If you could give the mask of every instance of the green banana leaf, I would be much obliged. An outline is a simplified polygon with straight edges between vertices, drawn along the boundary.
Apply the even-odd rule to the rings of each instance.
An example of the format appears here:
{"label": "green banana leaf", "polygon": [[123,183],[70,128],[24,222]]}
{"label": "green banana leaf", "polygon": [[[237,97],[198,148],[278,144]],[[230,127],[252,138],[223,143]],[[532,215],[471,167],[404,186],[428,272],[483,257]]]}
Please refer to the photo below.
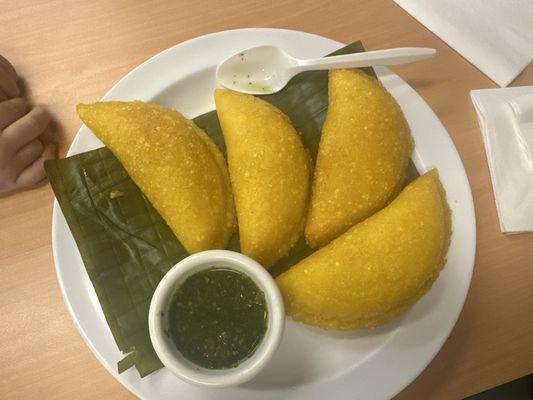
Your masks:
{"label": "green banana leaf", "polygon": [[[46,162],[45,166],[51,185],[78,247],[89,277],[94,287],[108,324],[118,347],[126,355],[118,364],[119,373],[135,365],[141,378],[162,367],[150,341],[147,319],[150,301],[157,284],[170,267],[188,255],[170,229],[128,175],[120,163],[106,147],[62,159]],[[282,92],[262,97],[288,114],[314,159],[317,153],[321,128],[327,111],[327,71],[316,71],[301,74],[294,78]],[[195,123],[206,131],[225,154],[225,146],[215,110],[194,118]],[[301,238],[289,255],[277,263],[271,270],[274,277],[313,252]],[[361,42],[356,42],[331,54],[344,54],[364,51]],[[227,248],[238,250],[238,238],[235,234]],[[374,75],[373,69],[366,69],[367,73]],[[418,175],[411,164],[411,171]]]}

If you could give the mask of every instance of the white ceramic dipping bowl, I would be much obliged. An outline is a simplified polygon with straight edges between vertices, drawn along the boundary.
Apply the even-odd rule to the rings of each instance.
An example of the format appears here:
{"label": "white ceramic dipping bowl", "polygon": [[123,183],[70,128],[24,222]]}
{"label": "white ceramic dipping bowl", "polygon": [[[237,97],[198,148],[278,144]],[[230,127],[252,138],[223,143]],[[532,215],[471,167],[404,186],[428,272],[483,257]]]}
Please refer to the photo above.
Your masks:
{"label": "white ceramic dipping bowl", "polygon": [[[163,364],[177,377],[194,384],[213,387],[225,387],[239,385],[253,378],[269,361],[278,347],[283,333],[285,320],[283,300],[274,279],[261,265],[248,257],[236,252],[224,250],[210,250],[194,254],[184,259],[170,269],[160,282],[155,291],[150,305],[149,316],[149,331],[152,343],[157,354]],[[165,332],[168,332],[168,311],[172,297],[179,285],[183,283],[188,276],[213,267],[220,267],[232,269],[241,272],[250,277],[264,293],[268,312],[268,326],[262,341],[251,356],[235,367],[226,369],[208,369],[201,367],[186,359],[178,350],[171,339]]]}

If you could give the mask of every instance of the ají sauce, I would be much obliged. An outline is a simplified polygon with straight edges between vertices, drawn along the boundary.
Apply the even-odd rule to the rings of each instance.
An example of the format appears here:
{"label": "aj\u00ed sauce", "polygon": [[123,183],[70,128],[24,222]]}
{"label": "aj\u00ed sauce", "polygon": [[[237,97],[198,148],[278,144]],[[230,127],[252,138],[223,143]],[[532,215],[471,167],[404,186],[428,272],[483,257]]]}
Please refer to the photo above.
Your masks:
{"label": "aj\u00ed sauce", "polygon": [[252,355],[264,337],[267,327],[268,313],[264,294],[251,278],[240,272],[224,267],[214,267],[191,275],[178,287],[171,301],[168,314],[169,335],[182,355],[199,366],[210,369],[222,369],[234,367]]}

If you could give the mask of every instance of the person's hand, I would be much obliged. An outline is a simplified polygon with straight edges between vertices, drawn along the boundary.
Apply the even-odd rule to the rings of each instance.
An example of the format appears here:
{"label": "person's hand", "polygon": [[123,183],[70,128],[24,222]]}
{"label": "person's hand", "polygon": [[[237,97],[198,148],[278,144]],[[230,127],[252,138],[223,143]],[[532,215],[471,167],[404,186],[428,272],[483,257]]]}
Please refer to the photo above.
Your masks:
{"label": "person's hand", "polygon": [[20,89],[17,82],[18,78],[17,74],[14,68],[7,59],[0,55],[0,101],[8,100],[16,97],[20,95]]}
{"label": "person's hand", "polygon": [[0,56],[0,195],[2,195],[35,185],[45,178],[44,161],[55,158],[55,146],[51,143],[45,146],[39,138],[48,126],[50,118],[45,109],[38,106],[31,109],[24,99],[15,97],[20,94],[17,82],[18,78],[14,69],[6,59]]}

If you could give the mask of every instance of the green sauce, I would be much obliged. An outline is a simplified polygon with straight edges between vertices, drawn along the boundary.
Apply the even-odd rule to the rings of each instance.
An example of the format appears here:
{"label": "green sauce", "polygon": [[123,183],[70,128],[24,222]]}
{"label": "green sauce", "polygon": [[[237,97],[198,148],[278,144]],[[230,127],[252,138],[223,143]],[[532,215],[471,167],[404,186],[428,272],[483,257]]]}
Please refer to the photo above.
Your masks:
{"label": "green sauce", "polygon": [[168,315],[169,335],[182,355],[199,366],[210,369],[221,369],[234,367],[244,360],[251,356],[262,340],[267,328],[268,313],[264,294],[249,277],[239,272],[221,267],[214,267],[189,276],[177,289],[171,302]]}

